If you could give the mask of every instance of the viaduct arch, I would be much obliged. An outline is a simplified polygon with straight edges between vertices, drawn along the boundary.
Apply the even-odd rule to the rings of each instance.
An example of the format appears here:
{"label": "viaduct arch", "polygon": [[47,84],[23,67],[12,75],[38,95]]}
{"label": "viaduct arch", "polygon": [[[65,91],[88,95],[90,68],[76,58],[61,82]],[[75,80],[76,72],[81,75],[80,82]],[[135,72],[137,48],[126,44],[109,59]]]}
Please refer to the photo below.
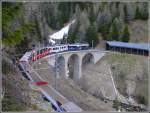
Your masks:
{"label": "viaduct arch", "polygon": [[88,53],[84,55],[82,59],[82,69],[87,68],[85,67],[89,64],[94,64],[94,57],[92,53]]}
{"label": "viaduct arch", "polygon": [[[70,78],[76,81],[77,81],[81,78],[82,74],[82,68],[86,68],[86,65],[90,63],[95,64],[98,60],[99,62],[99,59],[105,55],[105,52],[97,51],[73,51],[75,52],[70,52],[58,53],[57,63],[58,65],[58,69],[59,75],[64,77],[66,78]],[[55,66],[55,55],[51,55],[45,58],[47,59],[49,64]]]}

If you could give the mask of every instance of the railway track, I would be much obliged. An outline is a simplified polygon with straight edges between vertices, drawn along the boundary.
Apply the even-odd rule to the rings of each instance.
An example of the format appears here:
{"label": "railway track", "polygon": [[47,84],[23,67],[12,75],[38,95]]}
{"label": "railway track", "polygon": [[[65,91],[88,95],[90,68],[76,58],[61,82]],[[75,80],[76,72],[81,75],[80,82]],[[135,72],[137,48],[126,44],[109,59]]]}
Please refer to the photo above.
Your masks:
{"label": "railway track", "polygon": [[[66,111],[69,112],[80,112],[83,110],[80,107],[66,99],[66,98],[57,91],[49,84],[45,85],[38,86],[44,99],[51,103],[52,107],[55,110],[53,111],[62,112]],[[22,64],[20,62],[20,66],[21,65],[23,69],[19,70],[23,73],[24,77],[25,77],[32,82],[45,81],[47,80],[45,80],[35,71],[34,70],[30,65],[26,63]]]}

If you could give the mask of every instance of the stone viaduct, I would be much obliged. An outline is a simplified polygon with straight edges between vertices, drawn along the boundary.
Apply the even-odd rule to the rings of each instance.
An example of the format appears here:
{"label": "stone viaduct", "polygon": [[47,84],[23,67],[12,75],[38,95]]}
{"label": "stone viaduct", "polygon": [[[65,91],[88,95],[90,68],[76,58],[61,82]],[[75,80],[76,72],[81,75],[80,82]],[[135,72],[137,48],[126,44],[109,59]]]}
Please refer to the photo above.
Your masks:
{"label": "stone viaduct", "polygon": [[55,66],[55,64],[56,62],[58,69],[57,67],[59,75],[60,76],[64,76],[66,78],[70,77],[71,78],[76,81],[80,79],[82,75],[82,68],[88,63],[94,63],[94,64],[102,58],[105,54],[105,52],[104,51],[94,50],[84,50],[80,51],[68,51],[70,52],[57,53],[57,55],[53,54],[55,55],[50,55],[44,58],[48,61],[49,65]]}

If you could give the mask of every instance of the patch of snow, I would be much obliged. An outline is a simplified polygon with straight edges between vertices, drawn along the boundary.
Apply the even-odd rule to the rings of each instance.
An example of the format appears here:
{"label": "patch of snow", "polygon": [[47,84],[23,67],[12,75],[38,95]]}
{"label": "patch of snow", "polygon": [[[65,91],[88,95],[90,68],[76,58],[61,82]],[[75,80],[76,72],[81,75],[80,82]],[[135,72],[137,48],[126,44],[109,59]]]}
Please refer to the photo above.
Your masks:
{"label": "patch of snow", "polygon": [[55,44],[56,42],[50,38],[49,41],[49,43]]}
{"label": "patch of snow", "polygon": [[[50,39],[49,41],[53,43],[55,43],[54,39],[55,40],[58,40],[63,39],[64,35],[68,35],[68,32],[71,24],[72,24],[76,21],[74,20],[71,22],[66,26],[62,28],[62,29],[55,33],[51,35],[49,35]],[[65,38],[67,38],[66,36]]]}

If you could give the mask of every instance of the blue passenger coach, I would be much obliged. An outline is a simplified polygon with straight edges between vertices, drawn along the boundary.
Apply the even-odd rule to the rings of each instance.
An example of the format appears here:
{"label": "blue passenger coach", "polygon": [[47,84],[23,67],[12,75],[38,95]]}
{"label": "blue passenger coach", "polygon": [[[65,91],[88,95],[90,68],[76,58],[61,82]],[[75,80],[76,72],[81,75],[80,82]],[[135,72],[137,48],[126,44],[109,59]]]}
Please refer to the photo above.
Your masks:
{"label": "blue passenger coach", "polygon": [[72,44],[68,45],[68,51],[74,51],[81,50],[85,50],[89,49],[89,44]]}

